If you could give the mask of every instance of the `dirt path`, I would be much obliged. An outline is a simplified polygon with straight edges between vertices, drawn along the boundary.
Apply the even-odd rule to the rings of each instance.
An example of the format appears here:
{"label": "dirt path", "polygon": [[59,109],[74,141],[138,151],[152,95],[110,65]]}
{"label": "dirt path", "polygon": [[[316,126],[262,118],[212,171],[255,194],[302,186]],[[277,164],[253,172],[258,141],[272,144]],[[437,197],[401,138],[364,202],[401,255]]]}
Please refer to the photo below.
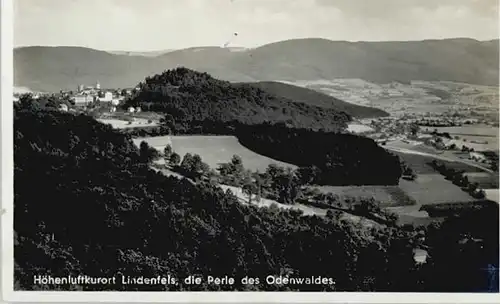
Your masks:
{"label": "dirt path", "polygon": [[[278,208],[283,209],[293,209],[302,211],[305,216],[319,216],[323,217],[326,216],[327,209],[318,208],[301,204],[286,205],[273,200],[263,198],[257,199],[256,195],[253,194],[251,204],[260,207],[266,207],[268,208],[274,205]],[[336,208],[330,208],[339,210],[343,212],[342,218],[343,218],[355,223],[361,223],[368,228],[381,226],[380,224],[370,219],[356,215],[351,214],[343,210]],[[237,198],[239,202],[248,206],[248,195],[244,194],[241,188],[222,184],[217,185],[224,191],[230,190]],[[155,166],[151,166],[152,169],[167,176],[174,176],[178,178],[185,178],[185,177],[177,173],[167,169],[161,169]],[[186,178],[186,179],[193,184],[197,184],[193,180]]]}
{"label": "dirt path", "polygon": [[[325,216],[327,210],[318,208],[310,207],[305,205],[299,204],[290,205],[282,204],[273,200],[262,198],[259,200],[257,200],[256,195],[253,195],[251,204],[260,207],[271,207],[274,203],[278,208],[285,209],[294,209],[303,211],[304,215],[308,215],[313,216],[311,215]],[[235,196],[237,196],[241,203],[248,204],[248,195],[244,194],[241,188],[221,184],[218,186],[225,191],[229,189]]]}

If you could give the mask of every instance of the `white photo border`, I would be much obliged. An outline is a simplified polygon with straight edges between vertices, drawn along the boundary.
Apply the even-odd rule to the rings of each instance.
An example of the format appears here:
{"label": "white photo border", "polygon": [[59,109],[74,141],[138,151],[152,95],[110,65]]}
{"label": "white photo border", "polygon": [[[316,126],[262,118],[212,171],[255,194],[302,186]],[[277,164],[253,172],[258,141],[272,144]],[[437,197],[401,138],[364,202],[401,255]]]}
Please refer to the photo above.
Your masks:
{"label": "white photo border", "polygon": [[23,0],[1,0],[1,99],[0,110],[1,132],[0,136],[1,166],[1,195],[0,208],[3,212],[0,216],[0,266],[1,271],[0,284],[0,301],[34,303],[57,302],[120,302],[143,303],[147,302],[160,303],[166,302],[175,303],[280,303],[284,302],[295,303],[439,303],[500,303],[500,294],[444,293],[387,293],[365,292],[268,292],[86,292],[72,291],[64,292],[14,291],[13,212],[14,185],[13,176],[14,163],[13,154],[13,108],[12,104],[13,88],[13,22],[14,2]]}

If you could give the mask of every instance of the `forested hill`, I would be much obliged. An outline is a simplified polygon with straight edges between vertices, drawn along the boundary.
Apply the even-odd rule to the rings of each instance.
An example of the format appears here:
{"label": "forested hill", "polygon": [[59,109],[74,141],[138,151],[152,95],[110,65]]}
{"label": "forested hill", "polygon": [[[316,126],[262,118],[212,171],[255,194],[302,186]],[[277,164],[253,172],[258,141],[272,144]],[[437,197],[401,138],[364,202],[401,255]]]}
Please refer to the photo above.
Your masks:
{"label": "forested hill", "polygon": [[344,112],[353,117],[360,118],[369,118],[389,116],[389,113],[377,108],[361,106],[349,103],[317,91],[280,82],[258,82],[256,83],[248,83],[251,85],[262,89],[273,94],[298,102],[310,105],[333,109]]}
{"label": "forested hill", "polygon": [[176,120],[193,121],[202,121],[208,119],[224,122],[236,121],[247,124],[256,124],[266,122],[283,122],[291,126],[340,131],[344,129],[351,118],[347,113],[339,111],[333,108],[327,108],[294,102],[287,98],[271,94],[266,91],[248,84],[233,84],[229,82],[218,80],[205,73],[201,73],[185,68],[177,68],[147,78],[139,84],[140,92],[125,103],[124,107],[133,106],[138,106],[147,111],[162,112],[172,115]]}

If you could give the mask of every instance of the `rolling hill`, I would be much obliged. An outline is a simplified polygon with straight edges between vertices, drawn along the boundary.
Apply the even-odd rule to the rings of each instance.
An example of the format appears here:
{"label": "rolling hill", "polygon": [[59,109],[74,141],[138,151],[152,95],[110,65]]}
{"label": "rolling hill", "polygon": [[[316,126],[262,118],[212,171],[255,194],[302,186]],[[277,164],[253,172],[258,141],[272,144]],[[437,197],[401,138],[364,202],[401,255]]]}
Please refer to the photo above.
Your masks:
{"label": "rolling hill", "polygon": [[332,109],[346,113],[353,117],[360,118],[367,118],[389,116],[387,112],[376,108],[361,106],[349,103],[336,98],[311,89],[296,86],[279,82],[259,82],[249,84],[271,93],[291,100],[309,105],[322,107]]}
{"label": "rolling hill", "polygon": [[471,39],[454,39],[394,42],[350,42],[311,38],[282,41],[269,44],[253,49],[235,51],[229,48],[211,47],[199,47],[173,51],[154,57],[120,55],[79,47],[22,47],[14,50],[15,85],[29,87],[34,90],[51,91],[62,89],[73,89],[79,84],[93,84],[98,79],[104,87],[131,87],[148,75],[159,73],[165,70],[181,66],[209,73],[215,77],[236,82],[248,82],[284,80],[288,81],[345,78],[358,78],[373,82],[386,83],[393,81],[406,82],[413,80],[443,80],[488,85],[498,85],[498,40],[488,41],[479,41]]}
{"label": "rolling hill", "polygon": [[[244,83],[236,84],[214,78],[208,74],[181,67],[148,77],[139,84],[140,91],[127,101],[123,106],[124,108],[140,106],[145,111],[164,113],[170,116],[171,123],[177,122],[204,121],[208,119],[223,123],[230,123],[236,121],[247,124],[273,123],[282,122],[290,126],[341,131],[345,129],[346,125],[352,118],[349,114],[331,107],[326,108],[304,103],[294,102],[288,98],[274,94],[260,88]],[[194,127],[190,123],[189,128]]]}

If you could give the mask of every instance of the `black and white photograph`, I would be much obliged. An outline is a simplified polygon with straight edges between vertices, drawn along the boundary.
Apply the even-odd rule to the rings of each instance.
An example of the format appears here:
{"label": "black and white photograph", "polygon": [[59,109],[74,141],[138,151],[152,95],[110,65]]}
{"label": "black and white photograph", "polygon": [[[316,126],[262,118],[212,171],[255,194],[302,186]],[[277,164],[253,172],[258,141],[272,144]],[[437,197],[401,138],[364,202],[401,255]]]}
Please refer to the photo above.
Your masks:
{"label": "black and white photograph", "polygon": [[12,71],[2,69],[2,237],[2,264],[9,273],[2,283],[13,292],[63,292],[78,295],[88,292],[156,292],[164,295],[196,292],[242,294],[251,302],[251,295],[271,293],[281,295],[314,292],[328,295],[357,293],[452,294],[499,295],[499,2],[495,0],[33,0],[8,0],[12,9],[12,41],[1,50],[10,53]]}

